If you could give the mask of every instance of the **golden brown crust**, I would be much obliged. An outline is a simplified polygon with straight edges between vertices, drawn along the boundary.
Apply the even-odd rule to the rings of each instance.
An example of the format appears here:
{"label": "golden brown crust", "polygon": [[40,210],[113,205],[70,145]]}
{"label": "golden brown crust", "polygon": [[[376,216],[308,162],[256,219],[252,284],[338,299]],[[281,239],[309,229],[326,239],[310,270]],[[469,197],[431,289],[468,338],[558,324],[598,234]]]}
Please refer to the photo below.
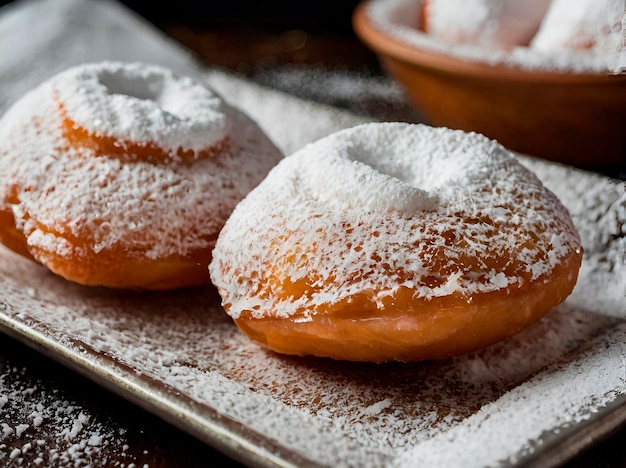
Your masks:
{"label": "golden brown crust", "polygon": [[61,121],[61,131],[64,139],[69,147],[83,150],[88,155],[101,155],[120,159],[126,162],[135,162],[142,161],[154,164],[171,164],[173,159],[190,163],[196,160],[208,158],[218,159],[220,155],[228,153],[228,137],[201,151],[179,148],[174,152],[166,150],[156,142],[139,143],[128,140],[124,140],[104,135],[96,135],[74,121],[69,117],[63,104],[59,101],[58,105]]}
{"label": "golden brown crust", "polygon": [[510,337],[542,317],[567,297],[575,285],[583,253],[573,253],[547,277],[513,290],[497,291],[468,298],[451,296],[427,300],[415,298],[411,289],[403,288],[385,299],[386,307],[378,308],[372,298],[375,294],[361,294],[340,303],[321,308],[309,320],[299,321],[297,316],[288,320],[276,317],[254,318],[243,316],[235,320],[238,327],[249,337],[276,352],[294,355],[314,355],[346,360],[379,362],[392,360],[410,361],[443,358],[479,349]]}
{"label": "golden brown crust", "polygon": [[44,265],[55,273],[71,281],[88,286],[102,286],[125,289],[167,290],[208,284],[209,280],[207,267],[211,259],[211,248],[196,251],[185,257],[174,255],[167,258],[148,259],[139,254],[113,249],[104,254],[97,254],[73,244],[74,254],[71,258],[35,248],[31,249],[33,256],[41,260]]}
{"label": "golden brown crust", "polygon": [[159,290],[210,284],[208,269],[217,235],[234,207],[283,156],[256,123],[243,113],[229,106],[211,90],[190,78],[180,77],[161,67],[139,63],[103,62],[73,67],[49,79],[17,101],[0,120],[0,241],[16,252],[42,264],[56,274],[80,284],[118,288]]}
{"label": "golden brown crust", "polygon": [[330,135],[284,159],[235,209],[218,238],[210,270],[227,312],[243,332],[267,348],[284,354],[311,355],[358,361],[408,361],[439,358],[478,349],[515,334],[562,302],[573,291],[582,259],[580,239],[566,208],[539,180],[499,144],[483,136],[448,129],[397,123],[370,123]]}
{"label": "golden brown crust", "polygon": [[8,210],[0,210],[0,242],[13,251],[25,257],[32,259],[33,258],[28,249],[25,238],[22,232],[15,227],[15,222],[13,214]]}

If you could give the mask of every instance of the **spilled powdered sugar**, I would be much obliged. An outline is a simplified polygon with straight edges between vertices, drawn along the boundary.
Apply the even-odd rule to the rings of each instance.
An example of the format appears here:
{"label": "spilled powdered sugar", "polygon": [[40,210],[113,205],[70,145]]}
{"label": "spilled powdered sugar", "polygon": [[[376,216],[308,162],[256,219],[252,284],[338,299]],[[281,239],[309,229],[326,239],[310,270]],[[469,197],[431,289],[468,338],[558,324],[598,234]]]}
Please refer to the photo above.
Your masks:
{"label": "spilled powdered sugar", "polygon": [[[415,297],[428,299],[454,294],[467,297],[512,286],[521,287],[549,275],[557,265],[581,246],[568,212],[554,196],[501,145],[478,134],[413,124],[375,123],[351,128],[314,142],[281,161],[259,185],[234,209],[219,237],[210,268],[212,280],[222,295],[232,317],[237,318],[244,312],[258,318],[270,312],[282,317],[313,313],[319,305],[332,305],[363,292],[376,291],[375,301],[404,287],[413,290]],[[304,280],[310,290],[298,295],[283,293],[276,277],[292,285]]]}
{"label": "spilled powdered sugar", "polygon": [[[0,362],[0,462],[5,466],[39,466],[43,467],[64,466],[132,466],[135,457],[125,452],[125,432],[112,432],[110,427],[97,420],[93,420],[89,410],[64,398],[60,392],[46,390],[42,382],[34,381],[24,369],[11,366],[10,363]],[[102,454],[104,447],[109,453],[115,453],[115,461]]]}
{"label": "spilled powdered sugar", "polygon": [[[557,10],[558,19],[553,20],[550,11],[546,12],[545,24],[541,25],[538,32],[537,46],[519,46],[508,50],[492,47],[484,47],[463,42],[451,43],[440,40],[436,37],[420,32],[417,27],[420,11],[420,2],[409,0],[372,0],[368,3],[366,12],[374,25],[397,40],[431,51],[466,60],[495,65],[503,65],[528,70],[535,70],[551,72],[604,73],[618,69],[619,53],[624,48],[622,18],[624,13],[622,0],[608,0],[599,2],[585,0],[576,2],[564,1],[554,7],[561,10],[561,15]],[[561,40],[564,35],[559,33],[559,28],[574,36],[593,29],[604,32],[607,26],[613,29],[605,41],[598,40],[598,47],[585,50],[561,47],[551,41]],[[562,14],[562,10],[576,11],[581,8],[572,8],[572,3],[586,5],[589,11],[595,10],[597,2],[605,5],[599,10],[607,12],[608,17],[599,15],[583,15],[576,17]],[[586,20],[585,31],[579,29],[576,22],[566,26],[562,24],[567,20],[582,22]],[[597,22],[590,25],[594,18]]]}

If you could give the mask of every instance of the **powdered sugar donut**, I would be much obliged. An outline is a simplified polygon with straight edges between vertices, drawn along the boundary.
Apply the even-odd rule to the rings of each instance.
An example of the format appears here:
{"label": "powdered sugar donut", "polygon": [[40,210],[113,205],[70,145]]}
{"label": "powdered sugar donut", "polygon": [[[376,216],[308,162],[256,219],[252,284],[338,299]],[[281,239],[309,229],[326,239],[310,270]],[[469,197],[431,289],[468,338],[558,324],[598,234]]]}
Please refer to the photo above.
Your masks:
{"label": "powdered sugar donut", "polygon": [[548,7],[550,0],[529,0],[522,2],[515,0],[422,0],[421,16],[419,23],[420,29],[448,43],[471,44],[493,48],[507,50],[519,46],[527,45],[535,34]]}
{"label": "powdered sugar donut", "polygon": [[443,357],[477,349],[514,334],[566,299],[575,284],[583,255],[579,237],[567,210],[541,182],[498,143],[478,134],[414,124],[372,123],[343,130],[311,144],[283,160],[237,206],[219,236],[209,270],[222,298],[225,309],[242,331],[261,344],[279,353],[322,356],[356,361],[417,360]]}
{"label": "powdered sugar donut", "polygon": [[283,156],[253,120],[226,103],[211,90],[192,78],[179,76],[162,67],[143,63],[100,62],[75,66],[49,79],[17,101],[0,120],[0,240],[10,248],[41,263],[63,277],[82,284],[145,289],[165,289],[209,283],[207,269],[216,237],[233,208],[267,173]]}
{"label": "powdered sugar donut", "polygon": [[619,52],[624,46],[625,37],[623,22],[626,14],[624,0],[552,0],[539,29],[531,44],[534,49],[550,52],[570,49],[585,50],[590,50],[598,52]]}

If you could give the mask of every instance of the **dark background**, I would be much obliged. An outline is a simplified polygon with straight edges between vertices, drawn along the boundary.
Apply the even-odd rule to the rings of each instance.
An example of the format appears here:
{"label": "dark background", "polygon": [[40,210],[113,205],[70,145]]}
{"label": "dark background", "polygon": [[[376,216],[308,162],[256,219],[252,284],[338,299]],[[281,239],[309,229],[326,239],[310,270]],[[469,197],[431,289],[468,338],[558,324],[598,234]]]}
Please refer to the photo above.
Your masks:
{"label": "dark background", "polygon": [[330,1],[326,0],[308,1],[253,1],[249,0],[160,2],[133,0],[123,0],[122,2],[143,16],[156,21],[181,21],[198,26],[221,24],[252,24],[278,27],[285,26],[290,28],[305,27],[312,27],[343,32],[350,32],[350,19],[352,12],[359,2],[355,0],[338,0]]}

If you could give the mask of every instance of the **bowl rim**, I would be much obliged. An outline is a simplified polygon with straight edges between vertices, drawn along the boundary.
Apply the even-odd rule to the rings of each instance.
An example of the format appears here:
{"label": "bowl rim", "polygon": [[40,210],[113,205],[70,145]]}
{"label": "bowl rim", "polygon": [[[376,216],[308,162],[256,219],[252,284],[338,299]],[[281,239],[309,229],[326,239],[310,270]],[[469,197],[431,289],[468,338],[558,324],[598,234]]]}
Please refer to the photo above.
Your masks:
{"label": "bowl rim", "polygon": [[612,81],[626,84],[626,74],[614,74],[610,72],[578,72],[535,70],[529,70],[519,67],[503,65],[494,65],[469,59],[466,60],[432,50],[427,50],[408,43],[392,36],[376,26],[371,20],[367,12],[367,6],[373,0],[362,0],[354,9],[352,17],[352,26],[356,35],[379,56],[392,58],[403,62],[409,65],[446,73],[484,79],[532,82],[575,83],[601,83],[606,84]]}

